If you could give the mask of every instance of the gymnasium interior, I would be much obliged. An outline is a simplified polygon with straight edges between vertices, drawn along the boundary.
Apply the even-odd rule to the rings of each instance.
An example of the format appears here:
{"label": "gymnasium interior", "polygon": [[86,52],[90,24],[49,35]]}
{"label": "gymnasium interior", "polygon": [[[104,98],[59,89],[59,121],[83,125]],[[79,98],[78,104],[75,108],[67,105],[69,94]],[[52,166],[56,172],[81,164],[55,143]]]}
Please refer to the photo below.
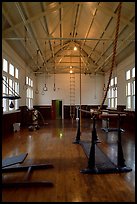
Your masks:
{"label": "gymnasium interior", "polygon": [[135,202],[135,2],[129,2],[2,2],[2,94],[2,126],[1,130],[2,138],[2,202]]}

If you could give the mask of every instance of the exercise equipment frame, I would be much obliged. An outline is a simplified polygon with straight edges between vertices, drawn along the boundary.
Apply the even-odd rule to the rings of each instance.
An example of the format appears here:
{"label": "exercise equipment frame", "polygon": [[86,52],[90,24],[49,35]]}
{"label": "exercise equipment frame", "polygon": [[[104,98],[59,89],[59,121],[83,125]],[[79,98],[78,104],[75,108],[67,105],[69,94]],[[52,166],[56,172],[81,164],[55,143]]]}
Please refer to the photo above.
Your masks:
{"label": "exercise equipment frame", "polygon": [[[115,113],[113,117],[116,117],[118,120],[118,126],[117,130],[118,134],[118,139],[117,143],[118,147],[117,154],[117,165],[114,165],[114,168],[108,168],[98,167],[96,166],[95,155],[95,150],[97,146],[98,140],[97,142],[96,124],[96,118],[97,114],[93,113],[92,114],[93,121],[92,138],[90,152],[88,158],[88,164],[87,168],[80,171],[81,173],[90,174],[110,173],[118,173],[129,172],[133,170],[131,168],[126,166],[124,157],[123,152],[121,140],[121,136],[122,130],[120,127],[120,120],[123,115],[119,112],[118,111],[116,115]],[[77,134],[74,142],[72,143],[77,144],[82,144],[82,142],[80,140],[80,122],[78,124]],[[106,115],[104,117],[110,117],[110,114]],[[82,109],[79,109],[79,113],[80,111]],[[90,111],[86,111],[89,112],[90,114]],[[103,117],[103,115],[101,116]],[[80,120],[80,118],[78,119]],[[112,117],[112,114],[111,115]]]}
{"label": "exercise equipment frame", "polygon": [[20,165],[16,166],[16,164],[22,164],[26,158],[28,154],[29,153],[24,153],[17,156],[9,157],[3,160],[2,161],[2,173],[8,173],[22,171],[27,170],[26,177],[25,175],[24,180],[12,181],[2,181],[2,187],[23,187],[46,186],[50,187],[54,185],[53,184],[51,181],[45,180],[29,180],[31,175],[31,173],[33,170],[40,169],[44,169],[53,168],[53,165],[51,164],[38,164],[24,165]]}

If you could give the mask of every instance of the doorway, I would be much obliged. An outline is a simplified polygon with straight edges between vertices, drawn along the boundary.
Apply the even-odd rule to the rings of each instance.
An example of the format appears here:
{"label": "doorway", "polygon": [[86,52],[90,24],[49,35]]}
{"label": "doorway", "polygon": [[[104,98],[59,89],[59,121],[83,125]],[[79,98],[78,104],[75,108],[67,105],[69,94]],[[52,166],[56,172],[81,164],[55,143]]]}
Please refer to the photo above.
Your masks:
{"label": "doorway", "polygon": [[60,100],[52,100],[51,115],[51,119],[55,120],[56,119],[62,119],[62,101]]}

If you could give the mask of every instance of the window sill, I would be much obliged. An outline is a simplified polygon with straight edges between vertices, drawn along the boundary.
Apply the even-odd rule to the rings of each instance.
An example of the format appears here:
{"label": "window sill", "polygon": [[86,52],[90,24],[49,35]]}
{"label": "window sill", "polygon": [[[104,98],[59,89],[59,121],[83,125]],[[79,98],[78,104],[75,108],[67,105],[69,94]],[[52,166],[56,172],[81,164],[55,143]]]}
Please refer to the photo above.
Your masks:
{"label": "window sill", "polygon": [[124,111],[127,111],[132,112],[130,111],[135,112],[135,110],[133,109],[124,109]]}
{"label": "window sill", "polygon": [[21,112],[21,110],[15,110],[15,111],[3,112],[3,115],[16,113],[19,112]]}
{"label": "window sill", "polygon": [[110,110],[114,110],[114,111],[118,109],[114,108],[110,108],[108,107],[105,109]]}

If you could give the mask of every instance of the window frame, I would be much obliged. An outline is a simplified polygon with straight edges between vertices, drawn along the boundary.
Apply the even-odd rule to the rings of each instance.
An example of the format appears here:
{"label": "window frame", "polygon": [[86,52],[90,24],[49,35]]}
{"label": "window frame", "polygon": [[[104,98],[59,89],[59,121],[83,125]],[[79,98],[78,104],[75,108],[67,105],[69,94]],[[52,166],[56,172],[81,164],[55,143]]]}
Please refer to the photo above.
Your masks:
{"label": "window frame", "polygon": [[[15,63],[12,63],[4,57],[3,59],[2,57],[2,76],[4,79],[5,77],[8,85],[10,81],[11,82],[12,82],[11,86],[10,86],[13,90],[14,91],[18,94],[19,94],[19,86],[20,88],[19,81],[19,68],[18,68],[13,64]],[[3,113],[8,113],[17,111],[19,108],[19,103],[18,99],[14,100],[7,99],[9,98],[3,98],[2,105],[3,109]],[[5,86],[3,82],[2,90],[2,94],[5,96],[7,96],[11,94],[11,92],[8,87]],[[10,64],[14,67],[13,70],[14,70],[14,74],[10,74]],[[7,70],[3,70],[5,69],[4,66],[4,61],[8,62],[7,63]],[[11,109],[9,106],[12,100],[12,102],[14,105],[13,109],[12,107]],[[18,77],[15,76],[15,70],[18,70]],[[16,91],[15,88],[15,83],[16,85]]]}
{"label": "window frame", "polygon": [[33,109],[33,102],[34,98],[33,87],[33,81],[30,77],[26,76],[25,81],[27,86],[26,93],[26,105],[28,108],[29,109]]}
{"label": "window frame", "polygon": [[[127,70],[126,70],[125,74],[126,86],[126,109],[129,110],[135,111],[135,66],[131,68]],[[130,73],[130,76],[127,80],[127,73]],[[134,72],[134,76],[133,74]]]}
{"label": "window frame", "polygon": [[113,109],[117,109],[117,76],[113,76],[115,77],[112,77],[110,82],[109,89],[107,95],[108,105],[107,103],[108,107],[108,108]]}

